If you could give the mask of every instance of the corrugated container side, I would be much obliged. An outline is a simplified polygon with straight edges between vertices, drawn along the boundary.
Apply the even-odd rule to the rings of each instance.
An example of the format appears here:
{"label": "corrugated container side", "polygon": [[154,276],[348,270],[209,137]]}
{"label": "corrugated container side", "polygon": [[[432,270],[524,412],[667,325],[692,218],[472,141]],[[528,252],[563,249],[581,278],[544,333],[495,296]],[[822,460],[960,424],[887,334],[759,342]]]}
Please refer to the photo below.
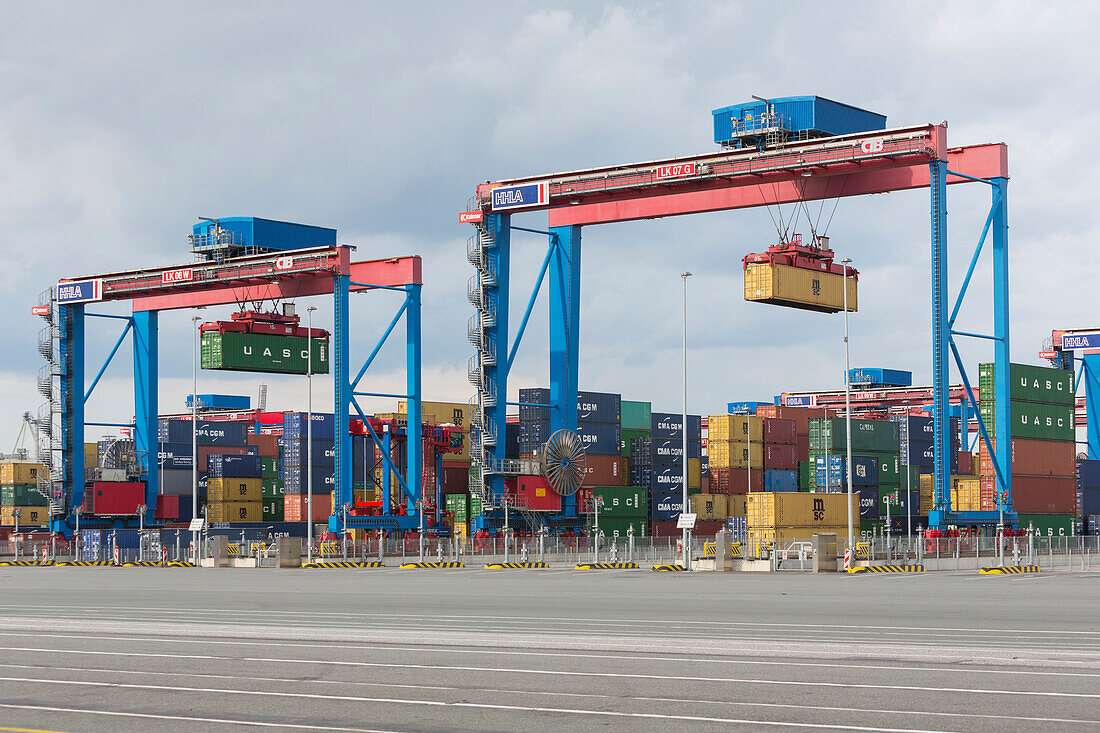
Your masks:
{"label": "corrugated container side", "polygon": [[[744,300],[761,302],[823,312],[837,312],[844,308],[844,275],[787,266],[762,263],[755,263],[745,266],[744,291]],[[853,312],[858,311],[858,284],[856,279],[848,277],[848,311]]]}

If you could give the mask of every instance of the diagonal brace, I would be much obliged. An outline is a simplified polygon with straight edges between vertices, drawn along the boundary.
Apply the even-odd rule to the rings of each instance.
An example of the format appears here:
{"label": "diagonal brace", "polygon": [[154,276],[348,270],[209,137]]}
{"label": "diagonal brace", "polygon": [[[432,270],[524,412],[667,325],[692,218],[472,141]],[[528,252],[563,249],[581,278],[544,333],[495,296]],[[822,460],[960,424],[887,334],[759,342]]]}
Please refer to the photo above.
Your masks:
{"label": "diagonal brace", "polygon": [[375,347],[351,384],[351,389],[354,390],[368,369],[382,347],[392,332],[398,322],[410,304],[411,300],[411,294],[407,294],[405,299],[382,336],[377,343]]}
{"label": "diagonal brace", "polygon": [[132,317],[126,317],[127,322],[126,326],[111,350],[105,361],[84,396],[84,402],[86,403],[92,393],[100,380],[106,369],[117,352],[126,336],[133,327],[133,321]]}
{"label": "diagonal brace", "polygon": [[535,303],[543,282],[551,259],[558,245],[558,239],[557,235],[551,235],[547,253],[541,265],[539,273],[531,295],[517,332],[515,339],[506,361],[506,372],[510,372],[511,367],[519,347]]}
{"label": "diagonal brace", "polygon": [[[949,345],[954,360],[959,369],[964,385],[966,396],[976,414],[981,439],[985,444],[990,456],[996,472],[999,486],[1004,486],[1004,477],[1002,469],[997,458],[995,449],[990,438],[983,418],[979,410],[977,401],[956,345],[953,339],[949,338]],[[1002,501],[998,499],[998,506]]]}
{"label": "diagonal brace", "polygon": [[952,327],[955,321],[970,283],[985,242],[1002,197],[1001,187],[993,183],[994,187],[994,196],[977,245],[973,255],[966,275],[948,321],[948,328]]}

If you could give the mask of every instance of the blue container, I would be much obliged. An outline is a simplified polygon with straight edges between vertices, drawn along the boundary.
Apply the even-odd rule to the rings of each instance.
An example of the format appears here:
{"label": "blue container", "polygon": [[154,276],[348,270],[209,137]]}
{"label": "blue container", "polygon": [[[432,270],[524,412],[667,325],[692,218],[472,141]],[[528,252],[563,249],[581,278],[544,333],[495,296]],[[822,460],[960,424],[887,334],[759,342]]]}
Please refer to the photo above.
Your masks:
{"label": "blue container", "polygon": [[[297,440],[304,440],[308,437],[307,413],[284,413],[284,439]],[[313,431],[311,436],[315,439],[335,440],[335,419],[332,413],[320,413],[314,412],[312,416]]]}
{"label": "blue container", "polygon": [[682,491],[683,481],[683,468],[679,466],[654,466],[651,470],[651,477],[650,486],[653,491]]}
{"label": "blue container", "polygon": [[1100,515],[1088,515],[1087,519],[1088,535],[1100,535]]}
{"label": "blue container", "polygon": [[520,425],[517,423],[507,423],[505,437],[505,456],[511,458],[518,458],[520,452]]}
{"label": "blue container", "polygon": [[738,542],[745,543],[747,540],[747,517],[742,516],[728,517],[726,527],[727,531],[731,536],[731,542]]}
{"label": "blue container", "polygon": [[[907,491],[903,489],[886,489],[879,487],[879,507],[880,517],[884,517],[888,514],[893,515],[899,514],[905,516],[911,509],[913,516],[920,512],[919,491]],[[889,512],[887,512],[887,502],[888,498],[892,502],[889,507]],[[896,495],[897,499],[895,503],[892,497]]]}
{"label": "blue container", "polygon": [[[235,411],[246,411],[251,409],[250,396],[236,395],[206,394],[200,394],[198,397],[198,409],[230,410]],[[192,408],[193,395],[187,395],[186,400],[186,406],[188,410]]]}
{"label": "blue container", "polygon": [[160,443],[158,447],[158,468],[168,470],[191,469],[193,460],[191,443],[187,443]]}
{"label": "blue container", "polygon": [[[577,433],[584,444],[587,453],[594,455],[619,455],[621,448],[621,431],[618,423],[590,423],[578,423]],[[520,424],[520,435],[519,440],[521,453],[529,453],[540,451],[551,435],[549,422],[529,422]]]}
{"label": "blue container", "polygon": [[[577,403],[578,407],[578,422],[621,423],[621,394],[579,391]],[[547,405],[550,401],[550,390],[546,388],[528,388],[519,390],[519,402],[528,405]],[[520,405],[519,410],[520,423],[549,421],[551,408],[526,406]]]}
{"label": "blue container", "polygon": [[[651,442],[653,464],[664,462],[667,466],[672,461],[678,464],[683,453],[683,440],[653,438]],[[688,458],[700,458],[702,453],[701,441],[688,440]]]}
{"label": "blue container", "polygon": [[86,529],[81,531],[81,561],[95,561],[108,558],[101,556],[102,536],[102,530],[90,530]]}
{"label": "blue container", "polygon": [[[679,413],[663,413],[653,412],[651,419],[651,438],[656,439],[682,439],[683,433],[683,415]],[[701,440],[701,417],[697,415],[688,415],[688,440]]]}
{"label": "blue container", "polygon": [[[1076,463],[1076,485],[1080,488],[1100,488],[1100,460],[1078,460]],[[1078,512],[1081,514],[1100,514],[1100,511],[1096,512]]]}
{"label": "blue container", "polygon": [[[281,476],[286,494],[306,494],[308,487],[308,475],[304,467],[284,465],[281,471]],[[335,467],[313,467],[313,494],[331,493],[335,487]],[[353,475],[352,481],[354,485],[357,478]]]}
{"label": "blue container", "polygon": [[912,372],[908,371],[878,368],[854,368],[849,370],[849,382],[852,386],[861,387],[908,387],[912,385]]}
{"label": "blue container", "polygon": [[885,129],[886,116],[817,96],[772,97],[768,102],[753,101],[712,110],[714,141],[719,144],[734,144],[745,135],[761,134],[759,121],[767,110],[766,105],[771,104],[775,113],[780,116],[782,129],[792,132],[805,132],[810,137],[850,134]]}
{"label": "blue container", "polygon": [[[924,467],[930,467],[934,465],[934,444],[931,442],[923,442],[903,441],[901,445],[900,460],[902,465],[906,465]],[[955,458],[957,464],[957,451]]]}
{"label": "blue container", "polygon": [[[198,420],[195,427],[197,445],[202,446],[216,446],[241,447],[247,444],[246,436],[250,431],[251,423],[231,421],[210,421]],[[187,444],[192,443],[192,425],[190,419],[161,419],[158,424],[158,433],[159,441],[164,443]]]}
{"label": "blue container", "polygon": [[930,416],[899,415],[891,417],[892,421],[899,423],[899,437],[901,441],[925,442],[934,440],[934,430],[933,421]]}
{"label": "blue container", "polygon": [[755,414],[757,407],[764,406],[772,406],[772,402],[743,401],[739,402],[729,402],[727,405],[727,414],[751,415]]}
{"label": "blue container", "polygon": [[629,473],[630,486],[649,487],[652,482],[652,468],[648,466],[636,466],[631,462]]}
{"label": "blue container", "polygon": [[262,478],[262,465],[260,455],[234,455],[212,454],[208,458],[208,476],[215,478]]}
{"label": "blue container", "polygon": [[1078,507],[1077,512],[1079,516],[1100,515],[1100,487],[1084,487],[1079,489]]}
{"label": "blue container", "polygon": [[[635,438],[631,440],[631,466],[645,466],[647,467],[652,465],[652,438]],[[648,485],[646,484],[635,484],[638,485]]]}
{"label": "blue container", "polygon": [[[257,248],[261,250],[281,251],[322,247],[335,247],[337,243],[337,233],[335,229],[285,222],[254,217],[227,217],[218,219],[217,225],[233,239],[233,245],[239,248]],[[215,222],[204,221],[193,225],[194,244],[193,249],[198,252],[204,251],[211,243],[211,235]]]}
{"label": "blue container", "polygon": [[874,487],[862,486],[858,488],[859,495],[860,519],[875,520],[880,518],[879,493],[879,489]]}
{"label": "blue container", "polygon": [[653,490],[650,497],[650,516],[653,521],[677,521],[683,510],[683,502],[682,491]]}
{"label": "blue container", "polygon": [[[815,486],[846,486],[847,478],[847,461],[845,455],[831,455],[827,456],[816,456],[815,461]],[[879,481],[879,463],[874,457],[852,455],[852,480],[853,486],[877,486]],[[826,458],[828,458],[828,473],[826,473]]]}
{"label": "blue container", "polygon": [[798,489],[798,474],[796,470],[768,469],[764,471],[764,490],[770,492],[796,492]]}
{"label": "blue container", "polygon": [[[335,444],[333,439],[319,439],[315,437],[311,445],[305,440],[284,440],[281,454],[283,464],[289,466],[298,466],[307,464],[306,456],[308,447],[312,454],[312,466],[335,466]],[[358,451],[359,456],[363,456],[363,450]],[[357,453],[353,449],[353,456]]]}

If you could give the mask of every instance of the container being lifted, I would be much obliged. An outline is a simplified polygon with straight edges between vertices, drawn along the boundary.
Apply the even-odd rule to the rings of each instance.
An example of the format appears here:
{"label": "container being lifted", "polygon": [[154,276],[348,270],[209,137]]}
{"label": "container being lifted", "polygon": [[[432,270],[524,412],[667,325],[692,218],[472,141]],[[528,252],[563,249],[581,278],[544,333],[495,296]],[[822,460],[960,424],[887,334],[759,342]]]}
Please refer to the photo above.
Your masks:
{"label": "container being lifted", "polygon": [[322,329],[307,329],[299,326],[300,317],[295,314],[292,305],[284,304],[282,313],[245,310],[233,314],[231,321],[208,322],[201,325],[201,365],[202,369],[293,374],[306,375],[310,359],[308,349],[312,350],[312,374],[325,374],[329,373],[329,333]]}
{"label": "container being lifted", "polygon": [[829,237],[818,236],[814,245],[804,245],[800,234],[794,234],[790,242],[771,246],[766,253],[748,254],[743,259],[744,272],[745,300],[754,301],[827,313],[835,313],[844,309],[844,287],[847,282],[847,305],[850,312],[857,311],[858,270],[833,262],[834,253],[829,247]]}

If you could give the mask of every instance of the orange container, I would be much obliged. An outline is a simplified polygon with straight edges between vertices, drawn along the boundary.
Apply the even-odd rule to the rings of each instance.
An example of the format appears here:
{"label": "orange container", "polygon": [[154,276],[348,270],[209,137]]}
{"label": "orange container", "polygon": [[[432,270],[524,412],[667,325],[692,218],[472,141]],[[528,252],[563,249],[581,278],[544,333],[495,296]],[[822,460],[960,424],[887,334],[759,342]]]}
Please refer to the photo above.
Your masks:
{"label": "orange container", "polygon": [[[307,509],[307,497],[303,495],[284,495],[284,521],[305,521]],[[332,494],[314,494],[312,504],[312,521],[324,521],[330,516],[332,508]]]}

